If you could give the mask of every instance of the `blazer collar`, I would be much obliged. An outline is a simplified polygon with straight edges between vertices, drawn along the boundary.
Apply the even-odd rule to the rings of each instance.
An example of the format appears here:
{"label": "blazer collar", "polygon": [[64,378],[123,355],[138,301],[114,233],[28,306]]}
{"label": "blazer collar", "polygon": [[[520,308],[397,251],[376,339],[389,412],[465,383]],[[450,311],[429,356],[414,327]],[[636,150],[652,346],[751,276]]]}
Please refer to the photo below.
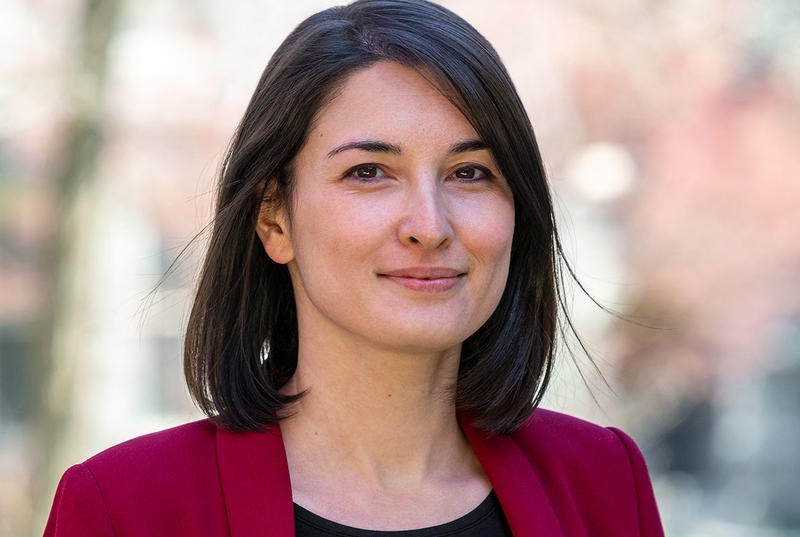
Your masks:
{"label": "blazer collar", "polygon": [[459,414],[459,421],[464,434],[492,484],[512,533],[516,537],[563,537],[563,533],[552,505],[530,461],[517,444],[512,435],[491,434],[473,427],[471,419],[467,415]]}
{"label": "blazer collar", "polygon": [[221,484],[228,520],[230,537],[261,537],[265,536],[294,537],[294,514],[288,465],[280,430],[277,425],[270,425],[264,433],[249,432],[245,433],[229,431],[218,427],[216,434],[217,457]]}
{"label": "blazer collar", "polygon": [[[239,433],[217,428],[216,441],[220,480],[227,513],[230,535],[234,537],[260,537],[266,535],[294,537],[294,514],[288,465],[279,425],[270,425],[264,433]],[[473,427],[469,416],[459,415],[459,420],[465,435],[494,488],[514,537],[531,537],[536,536],[563,537],[563,533],[551,504],[530,462],[511,436],[490,434]]]}

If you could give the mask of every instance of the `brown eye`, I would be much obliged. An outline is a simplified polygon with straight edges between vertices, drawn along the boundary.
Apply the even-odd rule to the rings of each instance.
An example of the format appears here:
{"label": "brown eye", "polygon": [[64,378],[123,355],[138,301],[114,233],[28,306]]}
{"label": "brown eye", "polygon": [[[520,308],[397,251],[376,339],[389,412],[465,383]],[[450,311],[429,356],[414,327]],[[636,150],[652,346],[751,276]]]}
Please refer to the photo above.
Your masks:
{"label": "brown eye", "polygon": [[491,174],[488,170],[475,166],[465,166],[455,171],[453,175],[456,179],[463,180],[468,182],[491,178]]}
{"label": "brown eye", "polygon": [[375,178],[377,171],[377,166],[367,165],[369,166],[362,166],[358,167],[355,171],[357,177],[364,178]]}
{"label": "brown eye", "polygon": [[475,168],[462,168],[457,170],[455,175],[460,179],[470,179],[474,178],[475,172]]}
{"label": "brown eye", "polygon": [[372,182],[383,177],[383,171],[379,166],[371,164],[363,164],[351,168],[345,175],[346,178],[353,179],[364,182]]}

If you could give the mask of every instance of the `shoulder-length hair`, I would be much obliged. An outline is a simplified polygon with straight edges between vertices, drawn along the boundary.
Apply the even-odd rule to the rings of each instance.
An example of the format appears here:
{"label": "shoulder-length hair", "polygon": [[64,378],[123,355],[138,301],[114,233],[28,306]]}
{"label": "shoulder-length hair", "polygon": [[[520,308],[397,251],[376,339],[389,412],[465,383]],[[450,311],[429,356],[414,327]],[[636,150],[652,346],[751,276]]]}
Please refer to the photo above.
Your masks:
{"label": "shoulder-length hair", "polygon": [[184,370],[189,389],[198,406],[218,425],[232,430],[263,430],[264,425],[280,421],[289,405],[303,394],[285,395],[279,391],[297,369],[298,330],[294,297],[287,266],[271,261],[254,232],[260,204],[266,191],[274,192],[277,200],[290,206],[293,177],[292,164],[313,125],[314,118],[352,73],[381,61],[392,61],[417,70],[461,111],[491,151],[514,195],[515,223],[508,280],[499,305],[487,321],[463,343],[455,395],[456,408],[471,415],[475,426],[494,432],[509,434],[528,419],[540,402],[551,376],[561,292],[558,260],[562,257],[548,184],[532,126],[507,71],[489,42],[467,22],[447,9],[425,0],[360,0],[348,5],[330,8],[310,16],[291,32],[268,62],[220,167],[215,217],[185,337]]}

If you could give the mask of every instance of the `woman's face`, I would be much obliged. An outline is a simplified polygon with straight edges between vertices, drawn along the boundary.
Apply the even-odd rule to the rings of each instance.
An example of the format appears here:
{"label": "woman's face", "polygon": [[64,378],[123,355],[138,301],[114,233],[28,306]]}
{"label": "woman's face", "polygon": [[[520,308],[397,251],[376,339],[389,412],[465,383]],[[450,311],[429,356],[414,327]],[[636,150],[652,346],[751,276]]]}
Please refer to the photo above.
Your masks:
{"label": "woman's face", "polygon": [[301,342],[305,334],[316,334],[332,344],[348,342],[402,352],[445,351],[459,345],[488,319],[500,300],[507,278],[514,225],[513,196],[489,150],[484,148],[472,126],[454,106],[415,71],[395,63],[381,62],[351,75],[336,98],[320,111],[319,118],[295,161],[295,180],[291,220],[279,209],[274,233],[266,233],[267,225],[259,222],[259,234],[273,260],[288,264],[294,288]]}

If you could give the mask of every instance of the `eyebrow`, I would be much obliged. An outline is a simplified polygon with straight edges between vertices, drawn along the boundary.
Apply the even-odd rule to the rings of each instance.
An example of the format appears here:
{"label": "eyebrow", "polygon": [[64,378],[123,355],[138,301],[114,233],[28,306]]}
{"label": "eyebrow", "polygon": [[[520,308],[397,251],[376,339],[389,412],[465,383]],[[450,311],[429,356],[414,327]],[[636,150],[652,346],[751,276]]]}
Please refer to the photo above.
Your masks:
{"label": "eyebrow", "polygon": [[[398,145],[378,140],[370,140],[359,140],[345,143],[334,148],[327,154],[327,158],[331,158],[335,155],[348,150],[357,149],[370,152],[390,153],[397,155],[402,154],[402,149]],[[454,143],[448,150],[448,154],[456,154],[487,149],[489,148],[483,141],[475,139],[469,139]]]}

